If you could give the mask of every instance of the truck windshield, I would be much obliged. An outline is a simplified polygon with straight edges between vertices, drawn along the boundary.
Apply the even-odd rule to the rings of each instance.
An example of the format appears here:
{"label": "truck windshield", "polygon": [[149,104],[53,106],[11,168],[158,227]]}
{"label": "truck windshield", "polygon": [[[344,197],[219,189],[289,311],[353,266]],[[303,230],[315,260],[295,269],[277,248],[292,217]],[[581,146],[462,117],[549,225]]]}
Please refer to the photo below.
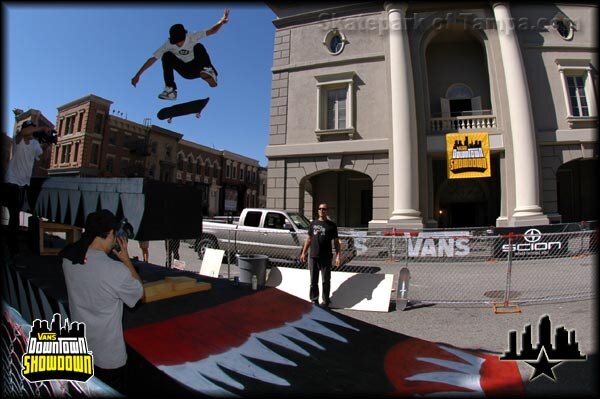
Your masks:
{"label": "truck windshield", "polygon": [[308,229],[310,225],[310,221],[303,215],[298,213],[290,212],[288,214],[290,218],[296,226],[300,229]]}

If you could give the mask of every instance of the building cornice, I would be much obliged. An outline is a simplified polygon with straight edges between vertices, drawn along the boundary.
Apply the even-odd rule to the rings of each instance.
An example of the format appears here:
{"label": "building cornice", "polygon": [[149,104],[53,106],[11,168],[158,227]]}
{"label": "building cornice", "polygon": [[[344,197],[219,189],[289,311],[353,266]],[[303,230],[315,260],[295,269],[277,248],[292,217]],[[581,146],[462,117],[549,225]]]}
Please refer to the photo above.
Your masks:
{"label": "building cornice", "polygon": [[389,153],[391,142],[387,139],[373,139],[371,140],[362,140],[334,141],[305,144],[271,145],[267,146],[265,153],[268,158],[294,157],[299,156],[316,156],[332,154],[367,153]]}
{"label": "building cornice", "polygon": [[58,106],[57,109],[60,112],[65,109],[87,102],[91,102],[100,103],[104,105],[109,106],[114,102],[92,94],[88,95],[80,98],[69,102],[65,104]]}

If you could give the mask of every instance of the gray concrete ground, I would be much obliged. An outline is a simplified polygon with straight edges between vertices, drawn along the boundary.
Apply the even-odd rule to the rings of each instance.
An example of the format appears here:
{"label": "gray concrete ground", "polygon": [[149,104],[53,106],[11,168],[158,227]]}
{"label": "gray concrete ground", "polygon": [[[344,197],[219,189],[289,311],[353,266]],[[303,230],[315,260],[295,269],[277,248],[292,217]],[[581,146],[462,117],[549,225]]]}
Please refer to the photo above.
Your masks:
{"label": "gray concrete ground", "polygon": [[[534,369],[522,360],[518,363],[528,396],[566,395],[587,396],[599,392],[596,384],[597,366],[597,311],[596,300],[577,301],[558,303],[548,303],[520,306],[521,313],[496,314],[491,307],[484,307],[410,306],[403,311],[396,310],[392,302],[389,312],[376,312],[336,309],[332,311],[402,334],[430,341],[449,344],[460,348],[480,350],[498,356],[508,349],[508,335],[510,330],[516,330],[518,337],[528,323],[532,326],[533,342],[538,342],[537,329],[540,318],[545,315],[549,315],[553,330],[562,325],[566,330],[575,330],[580,351],[588,356],[588,360],[581,362],[570,361],[562,363],[553,369],[557,378],[555,383],[543,375],[529,382]],[[165,265],[164,241],[151,241],[149,263]],[[181,241],[180,256],[187,262],[201,262],[187,243]],[[236,264],[222,264],[220,274],[225,278],[240,275]],[[130,241],[129,252],[132,257],[137,256],[141,259],[141,252],[136,241]]]}

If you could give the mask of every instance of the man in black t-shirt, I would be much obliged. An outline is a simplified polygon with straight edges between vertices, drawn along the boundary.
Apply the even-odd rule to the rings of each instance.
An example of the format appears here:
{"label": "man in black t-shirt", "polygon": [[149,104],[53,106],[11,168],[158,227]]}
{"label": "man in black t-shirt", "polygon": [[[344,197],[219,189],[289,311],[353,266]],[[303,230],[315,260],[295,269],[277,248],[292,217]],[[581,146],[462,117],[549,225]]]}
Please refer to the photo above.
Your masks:
{"label": "man in black t-shirt", "polygon": [[309,296],[313,304],[318,304],[319,294],[319,288],[318,283],[320,270],[322,277],[322,286],[323,290],[322,297],[324,306],[329,307],[330,301],[330,285],[332,254],[331,242],[334,242],[336,254],[335,264],[336,268],[340,266],[341,244],[338,236],[337,225],[327,217],[327,212],[328,208],[327,204],[323,203],[318,207],[319,218],[311,223],[308,230],[308,236],[304,244],[300,257],[300,261],[304,263],[306,259],[306,254],[310,246],[310,255],[308,263],[308,267],[310,272],[310,289]]}

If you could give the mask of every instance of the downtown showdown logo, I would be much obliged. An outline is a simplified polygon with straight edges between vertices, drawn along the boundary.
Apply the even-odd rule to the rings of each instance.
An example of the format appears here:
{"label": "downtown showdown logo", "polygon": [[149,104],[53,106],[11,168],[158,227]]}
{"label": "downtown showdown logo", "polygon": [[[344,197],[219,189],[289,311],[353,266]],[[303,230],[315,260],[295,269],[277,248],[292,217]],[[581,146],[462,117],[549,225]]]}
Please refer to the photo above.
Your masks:
{"label": "downtown showdown logo", "polygon": [[63,327],[61,327],[61,316],[57,312],[53,318],[49,329],[47,320],[34,320],[29,336],[29,341],[25,352],[22,357],[22,376],[31,383],[48,380],[71,380],[85,382],[93,376],[93,355],[88,349],[85,333],[85,324],[77,322],[69,323],[66,319]]}

